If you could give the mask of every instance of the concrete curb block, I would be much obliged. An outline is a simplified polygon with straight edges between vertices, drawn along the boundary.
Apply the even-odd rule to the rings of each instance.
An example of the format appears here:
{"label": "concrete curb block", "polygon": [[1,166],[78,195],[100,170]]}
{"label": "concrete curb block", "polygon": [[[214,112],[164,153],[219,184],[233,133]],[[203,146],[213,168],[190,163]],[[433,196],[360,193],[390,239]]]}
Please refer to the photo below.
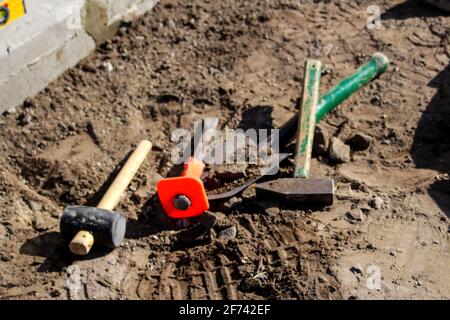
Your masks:
{"label": "concrete curb block", "polygon": [[91,36],[93,36],[97,43],[102,43],[113,35],[114,35],[118,28],[120,22],[133,20],[150,10],[155,6],[158,0],[124,0],[120,1],[114,0],[87,0],[86,29]]}
{"label": "concrete curb block", "polygon": [[73,66],[88,55],[98,45],[114,35],[122,21],[130,21],[150,10],[156,5],[157,0],[25,0],[27,11],[26,16],[14,22],[0,30],[0,89],[5,98],[0,104],[0,113],[22,104],[25,99],[35,95],[66,70]]}

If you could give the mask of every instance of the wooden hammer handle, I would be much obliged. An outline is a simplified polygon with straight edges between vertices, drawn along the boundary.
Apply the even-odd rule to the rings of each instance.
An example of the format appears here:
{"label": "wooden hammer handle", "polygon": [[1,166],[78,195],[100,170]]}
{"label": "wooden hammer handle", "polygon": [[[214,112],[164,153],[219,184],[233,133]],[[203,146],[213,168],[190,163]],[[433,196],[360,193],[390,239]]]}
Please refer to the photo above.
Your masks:
{"label": "wooden hammer handle", "polygon": [[200,179],[203,173],[205,168],[205,164],[201,161],[193,157],[191,157],[185,162],[184,166],[184,170],[182,174],[182,176],[199,178]]}
{"label": "wooden hammer handle", "polygon": [[113,210],[117,205],[126,189],[141,165],[152,148],[152,144],[147,140],[142,140],[133,152],[107,191],[97,206],[99,208],[109,210]]}
{"label": "wooden hammer handle", "polygon": [[308,178],[309,176],[311,157],[316,119],[316,108],[319,98],[319,86],[321,74],[321,62],[316,60],[308,60],[305,65],[303,92],[302,103],[299,111],[295,163],[294,178]]}

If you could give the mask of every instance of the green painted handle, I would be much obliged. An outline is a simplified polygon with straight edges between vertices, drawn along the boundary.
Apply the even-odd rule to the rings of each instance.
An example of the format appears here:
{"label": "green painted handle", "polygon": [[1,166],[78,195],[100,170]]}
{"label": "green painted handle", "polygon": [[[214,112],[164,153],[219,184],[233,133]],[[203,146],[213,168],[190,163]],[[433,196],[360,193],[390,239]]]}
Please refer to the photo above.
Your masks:
{"label": "green painted handle", "polygon": [[[361,67],[353,74],[342,81],[338,85],[327,92],[319,101],[316,110],[316,122],[318,122],[327,114],[339,105],[359,89],[387,70],[389,64],[389,60],[384,54],[377,52],[371,57],[370,61]],[[279,134],[281,147],[282,146],[286,145],[295,135],[297,128],[298,115],[296,114],[281,127]]]}
{"label": "green painted handle", "polygon": [[321,62],[316,60],[308,60],[305,64],[303,91],[302,103],[299,109],[298,115],[299,113],[296,143],[295,165],[294,172],[294,178],[309,178],[311,156],[312,152],[316,119],[316,110],[319,98],[319,92],[321,73]]}
{"label": "green painted handle", "polygon": [[388,57],[381,53],[375,53],[370,60],[370,61],[361,67],[353,74],[345,79],[325,94],[319,101],[316,111],[316,122],[318,122],[327,114],[358,90],[367,84],[379,75],[383,73],[387,70],[389,63]]}

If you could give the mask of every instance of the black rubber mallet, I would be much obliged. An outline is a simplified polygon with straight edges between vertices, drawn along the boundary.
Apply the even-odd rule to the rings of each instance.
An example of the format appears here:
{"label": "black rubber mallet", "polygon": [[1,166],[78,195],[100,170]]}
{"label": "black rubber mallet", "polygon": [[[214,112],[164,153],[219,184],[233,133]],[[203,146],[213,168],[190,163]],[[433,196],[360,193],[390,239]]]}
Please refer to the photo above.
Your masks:
{"label": "black rubber mallet", "polygon": [[97,207],[77,206],[69,206],[63,212],[60,222],[60,230],[62,237],[70,241],[69,247],[72,253],[79,255],[87,255],[91,249],[95,241],[96,244],[110,248],[115,248],[121,245],[125,235],[126,229],[126,218],[119,213],[112,211],[117,205],[126,189],[148,154],[152,148],[152,144],[148,140],[143,140],[132,153],[99,203]]}
{"label": "black rubber mallet", "polygon": [[320,76],[321,74],[321,65],[320,61],[310,60],[305,63],[305,73],[302,102],[299,113],[296,145],[294,178],[282,178],[257,184],[256,187],[256,196],[259,198],[275,198],[291,202],[302,202],[315,204],[323,206],[332,205],[334,196],[334,181],[331,179],[308,179],[309,175],[312,149],[316,119],[316,108],[318,101]]}

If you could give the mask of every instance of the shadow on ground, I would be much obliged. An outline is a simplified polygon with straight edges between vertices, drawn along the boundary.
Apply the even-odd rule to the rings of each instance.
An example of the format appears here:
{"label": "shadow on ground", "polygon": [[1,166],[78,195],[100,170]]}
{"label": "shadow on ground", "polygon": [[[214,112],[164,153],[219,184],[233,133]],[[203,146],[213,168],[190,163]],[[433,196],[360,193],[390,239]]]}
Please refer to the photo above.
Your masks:
{"label": "shadow on ground", "polygon": [[[416,129],[411,150],[411,156],[417,168],[430,169],[439,171],[443,173],[450,173],[450,65],[441,70],[435,78],[431,79],[428,85],[437,89],[437,92],[423,112]],[[442,10],[422,0],[410,0],[402,3],[394,7],[382,14],[382,20],[387,20],[391,19],[400,20],[417,17],[425,17],[448,16],[450,13]],[[433,199],[446,216],[450,218],[450,181],[448,178],[440,181],[436,181],[429,187],[428,192]]]}
{"label": "shadow on ground", "polygon": [[[436,170],[445,173],[450,173],[450,64],[434,78],[429,83],[430,86],[437,89],[437,93],[432,99],[422,116],[417,126],[411,151],[412,158],[418,168],[424,168]],[[443,212],[450,218],[450,179],[433,182],[428,191],[430,195],[436,202]]]}
{"label": "shadow on ground", "polygon": [[51,232],[47,232],[25,241],[20,248],[20,253],[24,255],[47,258],[38,266],[37,271],[47,273],[64,271],[64,269],[70,265],[76,260],[89,260],[98,258],[106,255],[111,252],[111,250],[102,248],[93,248],[89,255],[84,257],[74,256],[70,251],[68,247],[68,242],[61,238],[59,233],[53,231]]}
{"label": "shadow on ground", "polygon": [[390,9],[381,15],[381,20],[405,20],[410,18],[419,17],[434,17],[446,15],[450,14],[435,7],[423,0],[410,0],[399,4],[396,6]]}

